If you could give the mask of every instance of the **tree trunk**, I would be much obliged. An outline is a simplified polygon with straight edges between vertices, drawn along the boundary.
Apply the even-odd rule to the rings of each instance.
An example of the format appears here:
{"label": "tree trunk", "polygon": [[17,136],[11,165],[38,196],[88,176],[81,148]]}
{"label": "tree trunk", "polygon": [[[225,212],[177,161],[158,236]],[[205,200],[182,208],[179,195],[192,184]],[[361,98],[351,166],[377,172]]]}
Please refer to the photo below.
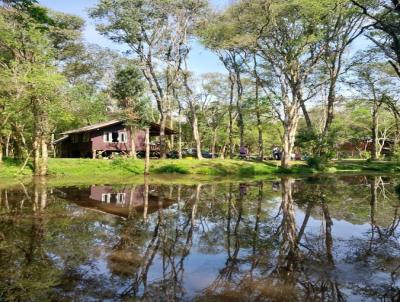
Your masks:
{"label": "tree trunk", "polygon": [[234,154],[233,139],[233,108],[234,88],[234,81],[232,77],[232,76],[229,77],[231,85],[230,86],[230,101],[228,110],[229,112],[229,124],[228,128],[229,146],[229,155],[230,159],[233,159]]}
{"label": "tree trunk", "polygon": [[7,136],[6,140],[5,149],[5,157],[9,157],[10,155],[9,153],[10,147],[11,131]]}
{"label": "tree trunk", "polygon": [[136,150],[135,137],[136,130],[135,127],[131,126],[130,127],[130,134],[131,150],[129,155],[134,159],[136,160],[137,158]]}
{"label": "tree trunk", "polygon": [[34,150],[34,174],[37,176],[44,176],[47,174],[48,156],[47,137],[49,133],[48,115],[45,110],[46,102],[42,100],[35,98],[33,101],[34,128],[33,146]]}
{"label": "tree trunk", "polygon": [[198,121],[197,114],[194,112],[192,112],[192,127],[194,139],[196,143],[197,159],[201,160],[202,159],[203,159],[201,151],[201,142],[199,133],[198,128]]}
{"label": "tree trunk", "polygon": [[336,98],[336,94],[335,96],[336,90],[336,79],[332,79],[332,81],[329,87],[329,90],[327,100],[326,115],[326,119],[323,132],[323,137],[326,137],[329,131],[329,129],[333,121],[334,115],[334,105]]}
{"label": "tree trunk", "polygon": [[0,139],[0,164],[3,160],[3,146]]}
{"label": "tree trunk", "polygon": [[40,172],[40,176],[44,176],[47,175],[48,163],[48,144],[47,137],[44,135],[42,135],[41,140],[41,161],[40,166],[41,164]]}
{"label": "tree trunk", "polygon": [[165,134],[166,120],[166,116],[164,112],[162,115],[161,113],[160,130],[160,158],[165,159],[166,157],[166,139]]}
{"label": "tree trunk", "polygon": [[212,144],[211,149],[212,155],[212,159],[216,158],[215,157],[216,149],[217,133],[217,128],[215,128],[214,130],[213,128],[213,133]]}
{"label": "tree trunk", "polygon": [[220,152],[220,157],[218,158],[223,159],[225,158],[226,147],[226,144],[224,144]]}
{"label": "tree trunk", "polygon": [[182,115],[181,110],[182,112],[181,106],[179,106],[179,113],[178,130],[178,155],[179,159],[182,159]]}
{"label": "tree trunk", "polygon": [[376,101],[375,100],[373,105],[372,120],[372,145],[371,156],[372,160],[377,160],[379,157],[379,148],[378,143],[379,145],[378,138],[378,106]]}
{"label": "tree trunk", "polygon": [[53,132],[51,135],[51,142],[50,142],[52,154],[53,158],[56,158],[56,148],[54,143],[55,137]]}
{"label": "tree trunk", "polygon": [[237,100],[236,105],[238,116],[238,121],[239,135],[240,147],[243,147],[244,145],[244,120],[241,106],[242,94],[243,89],[241,83],[240,75],[241,74],[237,73],[236,77],[237,85],[236,83],[237,89]]}
{"label": "tree trunk", "polygon": [[[174,147],[175,141],[174,135],[171,135],[170,138],[170,142],[171,150],[173,150],[175,146]],[[172,131],[173,129],[173,125],[172,112],[170,112],[170,124],[169,126]]]}
{"label": "tree trunk", "polygon": [[329,265],[334,265],[334,259],[332,251],[333,251],[333,244],[332,229],[333,223],[331,218],[330,215],[328,207],[326,203],[323,203],[322,206],[323,213],[325,221],[325,238],[326,252],[327,260]]}
{"label": "tree trunk", "polygon": [[298,116],[297,108],[293,107],[297,105],[294,105],[289,108],[289,113],[284,123],[283,146],[283,152],[281,160],[281,167],[286,169],[289,168],[292,153],[295,141],[295,136],[299,117]]}
{"label": "tree trunk", "polygon": [[145,132],[145,163],[144,174],[147,175],[149,174],[150,156],[150,134],[149,127],[146,127]]}
{"label": "tree trunk", "polygon": [[256,101],[256,116],[257,120],[258,138],[259,160],[262,161],[263,161],[264,157],[263,146],[263,135],[261,119],[261,114],[259,100],[259,90],[258,77],[256,80],[256,89],[255,93]]}
{"label": "tree trunk", "polygon": [[279,253],[278,267],[283,270],[288,272],[292,272],[296,269],[298,262],[298,253],[299,251],[297,241],[296,230],[296,226],[294,204],[292,194],[292,188],[294,181],[287,177],[283,177],[281,181],[282,193],[282,204],[281,202],[282,216],[281,228],[282,234],[282,243],[280,248]]}
{"label": "tree trunk", "polygon": [[38,136],[36,135],[35,135],[33,143],[33,147],[34,161],[34,174],[37,175],[38,175],[39,171],[40,151],[39,146]]}

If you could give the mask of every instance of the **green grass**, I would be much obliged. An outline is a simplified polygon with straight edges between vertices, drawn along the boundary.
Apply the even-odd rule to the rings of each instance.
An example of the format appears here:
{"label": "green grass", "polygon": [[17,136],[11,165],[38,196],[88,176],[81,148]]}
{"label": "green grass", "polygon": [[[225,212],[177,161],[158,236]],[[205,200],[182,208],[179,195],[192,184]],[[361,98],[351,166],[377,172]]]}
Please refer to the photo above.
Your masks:
{"label": "green grass", "polygon": [[22,169],[23,162],[22,162],[18,160],[8,158],[4,158],[2,162],[0,162],[0,179],[3,178],[8,178],[17,176],[20,177],[30,176],[32,173],[32,166],[28,165]]}
{"label": "green grass", "polygon": [[370,172],[393,173],[400,173],[400,163],[393,161],[379,161],[357,160],[344,160],[333,162],[328,169],[332,169],[334,173],[335,172],[363,172],[365,171]]}
{"label": "green grass", "polygon": [[[177,160],[170,159],[166,160],[151,160],[150,172],[151,176],[175,174],[174,179],[181,175],[184,179],[186,175],[193,175],[213,177],[222,177],[226,176],[235,177],[250,177],[270,175],[289,174],[302,174],[317,173],[321,172],[310,168],[303,162],[298,161],[293,163],[289,169],[280,169],[278,161],[259,162],[236,160],[206,159],[201,161],[193,159],[189,159]],[[139,178],[143,175],[144,169],[144,160],[138,160],[125,159],[105,160],[78,159],[49,159],[49,178],[53,179],[58,178],[62,178],[65,180],[69,178],[84,181],[90,181],[94,179],[115,180],[125,180],[128,178]],[[359,172],[400,173],[400,166],[397,162],[381,161],[373,162],[362,160],[344,160],[332,162],[324,173],[348,173]],[[5,159],[0,165],[0,179],[2,183],[9,179],[18,179],[29,178],[32,174],[31,164],[21,170],[22,163],[18,161],[9,159]]]}

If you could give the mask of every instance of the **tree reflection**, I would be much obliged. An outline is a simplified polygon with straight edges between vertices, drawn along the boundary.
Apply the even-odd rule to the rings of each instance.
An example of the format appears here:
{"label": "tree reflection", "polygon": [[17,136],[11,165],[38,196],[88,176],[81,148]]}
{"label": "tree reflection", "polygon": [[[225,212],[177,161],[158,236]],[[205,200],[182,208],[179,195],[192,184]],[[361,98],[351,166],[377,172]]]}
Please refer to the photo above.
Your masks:
{"label": "tree reflection", "polygon": [[90,192],[88,188],[71,190],[74,195],[61,195],[65,190],[48,187],[44,178],[26,186],[21,184],[17,188],[0,190],[0,301],[31,300],[106,300],[177,301],[186,300],[215,301],[343,301],[362,298],[395,301],[399,298],[400,257],[398,200],[391,179],[376,176],[363,177],[337,178],[322,177],[299,180],[283,176],[279,182],[253,181],[236,183],[156,186],[147,179],[140,185],[115,187],[112,192],[123,190],[130,193],[129,215],[117,216],[80,207],[76,201],[78,195],[83,201]]}

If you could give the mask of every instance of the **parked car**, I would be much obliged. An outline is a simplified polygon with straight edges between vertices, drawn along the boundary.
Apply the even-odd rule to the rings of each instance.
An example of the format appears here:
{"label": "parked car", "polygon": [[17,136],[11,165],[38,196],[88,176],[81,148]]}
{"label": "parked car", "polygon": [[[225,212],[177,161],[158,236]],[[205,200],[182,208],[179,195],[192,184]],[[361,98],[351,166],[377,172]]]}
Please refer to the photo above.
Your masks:
{"label": "parked car", "polygon": [[212,153],[211,153],[207,151],[202,151],[202,156],[205,158],[212,158]]}
{"label": "parked car", "polygon": [[185,149],[182,151],[184,156],[196,156],[197,154],[197,149],[195,148],[188,148],[190,149]]}
{"label": "parked car", "polygon": [[179,152],[175,150],[173,150],[167,153],[167,158],[176,159],[180,158],[179,157]]}

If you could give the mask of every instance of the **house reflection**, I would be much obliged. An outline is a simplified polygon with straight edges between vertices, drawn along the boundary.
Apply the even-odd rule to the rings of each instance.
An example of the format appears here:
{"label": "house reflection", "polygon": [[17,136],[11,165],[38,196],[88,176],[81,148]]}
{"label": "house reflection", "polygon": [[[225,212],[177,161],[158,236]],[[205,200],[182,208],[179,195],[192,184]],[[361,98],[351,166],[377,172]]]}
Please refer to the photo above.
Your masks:
{"label": "house reflection", "polygon": [[150,214],[157,211],[157,210],[166,208],[173,204],[176,200],[163,196],[162,190],[148,192],[150,191],[145,189],[145,185],[137,185],[133,186],[115,187],[107,185],[93,185],[86,189],[78,188],[65,188],[59,191],[63,198],[76,204],[83,207],[100,211],[126,218],[134,212],[143,212]]}

